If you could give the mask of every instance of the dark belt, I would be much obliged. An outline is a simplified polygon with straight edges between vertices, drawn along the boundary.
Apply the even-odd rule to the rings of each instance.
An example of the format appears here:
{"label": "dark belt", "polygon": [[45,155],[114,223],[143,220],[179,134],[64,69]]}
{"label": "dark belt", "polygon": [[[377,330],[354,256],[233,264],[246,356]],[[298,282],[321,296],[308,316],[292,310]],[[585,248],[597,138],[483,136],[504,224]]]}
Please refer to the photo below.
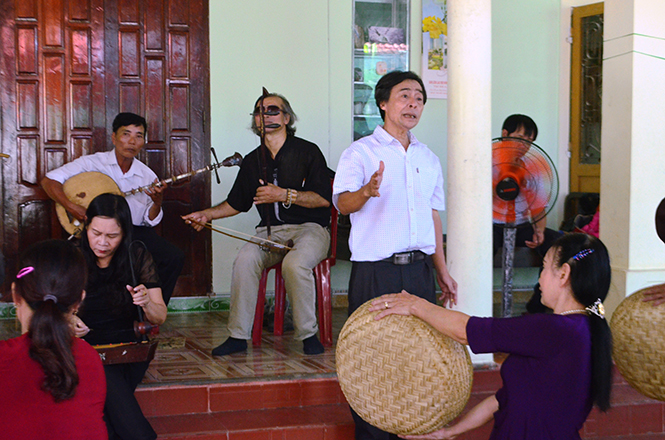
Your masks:
{"label": "dark belt", "polygon": [[389,262],[396,265],[407,265],[415,262],[420,261],[425,259],[427,255],[421,251],[412,251],[406,252],[396,253],[385,259],[379,261],[384,262]]}

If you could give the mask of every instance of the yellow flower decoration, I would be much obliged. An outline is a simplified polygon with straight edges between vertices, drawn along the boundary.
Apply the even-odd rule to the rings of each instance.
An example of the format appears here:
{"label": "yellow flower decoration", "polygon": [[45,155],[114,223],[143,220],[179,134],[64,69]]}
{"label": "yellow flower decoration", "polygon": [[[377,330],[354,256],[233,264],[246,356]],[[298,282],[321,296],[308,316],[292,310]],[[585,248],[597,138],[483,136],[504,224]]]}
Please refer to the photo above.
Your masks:
{"label": "yellow flower decoration", "polygon": [[423,19],[423,32],[429,32],[431,38],[438,39],[442,34],[447,35],[447,23],[445,23],[438,17],[434,16],[430,16]]}

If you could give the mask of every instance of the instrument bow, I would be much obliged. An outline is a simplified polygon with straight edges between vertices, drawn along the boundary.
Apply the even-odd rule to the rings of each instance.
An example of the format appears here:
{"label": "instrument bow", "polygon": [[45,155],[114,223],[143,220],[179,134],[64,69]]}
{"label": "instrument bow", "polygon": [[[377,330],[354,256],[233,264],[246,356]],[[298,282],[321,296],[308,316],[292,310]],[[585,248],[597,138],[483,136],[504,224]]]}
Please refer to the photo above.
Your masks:
{"label": "instrument bow", "polygon": [[[294,249],[292,239],[286,244],[279,243],[271,240],[252,235],[247,234],[227,228],[212,225],[212,223],[202,223],[191,220],[184,220],[187,222],[201,226],[212,231],[220,233],[229,237],[238,239],[250,243],[254,244],[266,251],[284,255],[289,251]],[[243,235],[248,238],[241,237],[240,235]]]}

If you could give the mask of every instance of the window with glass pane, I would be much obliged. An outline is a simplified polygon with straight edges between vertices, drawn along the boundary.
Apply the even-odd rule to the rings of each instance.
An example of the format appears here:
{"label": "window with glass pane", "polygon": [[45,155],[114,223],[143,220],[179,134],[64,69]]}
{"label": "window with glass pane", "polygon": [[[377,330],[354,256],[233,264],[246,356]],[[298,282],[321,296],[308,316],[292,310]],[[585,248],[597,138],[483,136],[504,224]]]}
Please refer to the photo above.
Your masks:
{"label": "window with glass pane", "polygon": [[375,127],[382,122],[379,111],[374,99],[374,88],[381,76],[388,72],[395,70],[408,70],[409,53],[408,0],[354,0],[354,6],[353,71],[354,87],[353,114],[354,122],[354,140],[372,133]]}

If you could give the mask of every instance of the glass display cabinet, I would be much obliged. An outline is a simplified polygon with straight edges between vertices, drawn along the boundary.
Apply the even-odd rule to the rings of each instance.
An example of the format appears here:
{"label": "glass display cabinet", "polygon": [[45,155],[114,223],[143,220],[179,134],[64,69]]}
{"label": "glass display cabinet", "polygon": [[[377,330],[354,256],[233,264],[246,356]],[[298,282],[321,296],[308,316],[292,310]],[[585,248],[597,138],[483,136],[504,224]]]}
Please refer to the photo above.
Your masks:
{"label": "glass display cabinet", "polygon": [[372,133],[375,127],[381,123],[380,113],[374,99],[374,87],[382,75],[393,70],[408,70],[409,58],[409,0],[354,0],[353,53],[353,63],[354,97],[353,102],[354,140]]}

